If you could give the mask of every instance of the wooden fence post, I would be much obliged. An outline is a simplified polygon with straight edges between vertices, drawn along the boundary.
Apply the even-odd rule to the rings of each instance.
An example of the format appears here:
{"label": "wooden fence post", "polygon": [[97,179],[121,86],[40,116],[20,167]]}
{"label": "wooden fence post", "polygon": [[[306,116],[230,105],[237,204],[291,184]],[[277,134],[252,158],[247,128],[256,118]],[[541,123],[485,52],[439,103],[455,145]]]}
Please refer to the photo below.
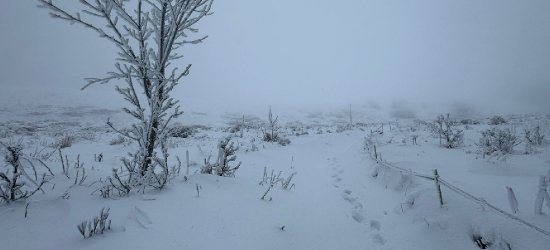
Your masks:
{"label": "wooden fence post", "polygon": [[546,200],[546,204],[549,208],[550,210],[550,198],[547,192],[548,181],[546,180],[546,176],[540,176],[539,179],[539,188],[535,204],[535,214],[541,214],[542,207],[544,203],[545,199]]}
{"label": "wooden fence post", "polygon": [[376,146],[377,145],[373,145],[374,147],[375,159],[378,159],[377,151]]}
{"label": "wooden fence post", "polygon": [[187,149],[186,154],[186,162],[187,166],[186,175],[189,175],[189,166],[190,168],[189,159],[189,152]]}
{"label": "wooden fence post", "polygon": [[434,169],[434,177],[435,183],[437,190],[440,203],[441,207],[444,203],[443,202],[442,194],[439,182],[439,177],[437,169]]}
{"label": "wooden fence post", "polygon": [[508,199],[510,206],[511,209],[513,213],[517,213],[519,211],[518,208],[518,203],[515,195],[511,187],[506,186]]}

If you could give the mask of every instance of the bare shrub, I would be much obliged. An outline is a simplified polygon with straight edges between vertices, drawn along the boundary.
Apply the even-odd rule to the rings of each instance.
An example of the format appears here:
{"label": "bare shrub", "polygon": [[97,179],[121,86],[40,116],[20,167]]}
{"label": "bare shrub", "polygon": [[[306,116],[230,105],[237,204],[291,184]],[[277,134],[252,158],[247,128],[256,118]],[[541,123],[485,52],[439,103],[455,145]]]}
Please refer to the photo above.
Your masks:
{"label": "bare shrub", "polygon": [[518,142],[518,138],[507,128],[503,129],[492,128],[480,132],[482,136],[476,144],[478,147],[478,151],[483,154],[483,159],[486,156],[496,157],[499,159],[506,160],[507,156],[511,154],[515,146],[519,145],[522,142]]}
{"label": "bare shrub", "polygon": [[[32,163],[22,155],[23,145],[21,140],[17,141],[10,141],[9,143],[5,144],[1,142],[0,143],[6,150],[4,153],[5,162],[11,167],[11,173],[9,170],[5,173],[0,172],[0,201],[10,202],[11,201],[15,201],[21,199],[25,199],[35,194],[40,189],[43,193],[42,185],[47,182],[45,172],[40,183],[38,184],[26,173],[24,167],[21,163],[21,160],[25,160],[32,165]],[[19,181],[20,176],[24,176],[31,183],[37,187],[33,191],[23,190],[26,185],[25,181]],[[36,171],[34,167],[32,168]]]}
{"label": "bare shrub", "polygon": [[125,136],[119,135],[118,136],[110,140],[109,145],[120,145],[129,146],[131,145],[133,141]]}
{"label": "bare shrub", "polygon": [[89,221],[84,221],[78,224],[77,228],[80,233],[84,238],[91,237],[97,234],[103,234],[107,230],[111,230],[111,219],[108,220],[110,208],[102,208],[100,211],[100,215],[95,217]]}
{"label": "bare shrub", "polygon": [[447,148],[455,148],[460,146],[464,144],[463,141],[464,134],[463,130],[457,129],[456,127],[457,123],[450,119],[450,114],[447,114],[447,116],[439,115],[432,126],[431,125],[431,130],[438,134],[440,139],[440,144]]}
{"label": "bare shrub", "polygon": [[[285,178],[281,177],[282,171],[280,171],[276,176],[274,170],[271,171],[271,174],[269,178],[267,174],[267,169],[268,168],[264,167],[264,171],[263,178],[259,185],[269,184],[269,187],[261,198],[263,201],[269,192],[269,191],[280,182],[283,189],[290,189],[295,186],[295,183],[291,183],[293,176],[297,174],[297,172],[292,173],[289,177]],[[271,201],[272,199],[273,198],[268,199]]]}
{"label": "bare shrub", "polygon": [[92,132],[83,132],[82,134],[81,132],[79,137],[83,139],[88,141],[95,142],[99,141],[99,139],[96,133]]}
{"label": "bare shrub", "polygon": [[286,146],[292,142],[287,138],[284,138],[280,137],[277,141],[280,146]]}
{"label": "bare shrub", "polygon": [[545,141],[545,135],[541,133],[540,125],[536,125],[530,128],[524,128],[525,138],[526,140],[529,144],[538,146],[543,145],[543,144]]}
{"label": "bare shrub", "polygon": [[193,136],[197,131],[196,127],[192,126],[175,126],[171,128],[170,128],[168,133],[171,137],[186,138]]}
{"label": "bare shrub", "polygon": [[229,162],[237,160],[235,154],[239,147],[234,145],[234,143],[230,141],[232,137],[227,137],[220,140],[218,144],[218,154],[217,161],[213,164],[210,163],[210,157],[207,159],[205,159],[205,163],[203,167],[201,167],[201,173],[206,174],[214,174],[225,177],[235,177],[235,171],[238,170],[242,162],[240,162],[234,167],[229,167]]}
{"label": "bare shrub", "polygon": [[55,142],[54,141],[53,147],[56,148],[61,148],[59,149],[67,148],[71,147],[76,140],[76,136],[72,133],[63,133],[59,139]]}
{"label": "bare shrub", "polygon": [[503,117],[499,116],[494,116],[491,118],[490,119],[488,123],[490,125],[495,125],[506,124],[507,122]]}

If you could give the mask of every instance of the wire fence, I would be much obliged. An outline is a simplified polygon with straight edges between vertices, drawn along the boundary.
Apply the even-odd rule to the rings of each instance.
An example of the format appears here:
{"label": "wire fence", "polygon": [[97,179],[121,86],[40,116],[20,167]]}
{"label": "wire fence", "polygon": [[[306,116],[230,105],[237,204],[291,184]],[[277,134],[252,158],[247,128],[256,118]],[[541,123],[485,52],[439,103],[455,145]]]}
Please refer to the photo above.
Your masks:
{"label": "wire fence", "polygon": [[[436,170],[434,176],[419,173],[400,167],[389,164],[386,162],[378,159],[378,154],[376,151],[376,146],[373,144],[374,154],[373,156],[370,145],[366,142],[366,149],[369,151],[368,154],[372,160],[381,165],[387,167],[395,169],[403,173],[414,176],[433,181],[435,181],[439,190],[439,185],[442,185],[448,188],[448,189],[481,206],[488,209],[505,218],[511,219],[538,232],[550,237],[550,232],[547,231],[530,223],[491,204],[481,198],[479,198],[455,186],[446,181],[437,175],[437,171]],[[439,197],[441,204],[443,204],[442,197],[441,199],[441,192]]]}

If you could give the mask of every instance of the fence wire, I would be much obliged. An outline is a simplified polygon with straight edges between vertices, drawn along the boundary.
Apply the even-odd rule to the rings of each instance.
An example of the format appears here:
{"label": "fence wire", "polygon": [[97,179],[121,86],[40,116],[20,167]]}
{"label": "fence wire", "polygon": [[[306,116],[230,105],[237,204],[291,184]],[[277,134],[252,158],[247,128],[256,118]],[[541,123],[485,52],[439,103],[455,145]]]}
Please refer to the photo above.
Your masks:
{"label": "fence wire", "polygon": [[[489,209],[497,214],[506,218],[511,219],[536,231],[550,237],[550,232],[549,232],[521,219],[520,218],[501,209],[489,203],[483,199],[475,196],[453,185],[439,177],[438,180],[440,184],[446,187],[450,190],[458,194],[471,201]],[[398,170],[399,171],[410,175],[419,177],[430,180],[435,181],[435,177],[433,176],[423,174],[392,165],[377,159],[370,153],[370,149],[369,145],[366,145],[369,152],[368,154],[372,160],[381,165]]]}

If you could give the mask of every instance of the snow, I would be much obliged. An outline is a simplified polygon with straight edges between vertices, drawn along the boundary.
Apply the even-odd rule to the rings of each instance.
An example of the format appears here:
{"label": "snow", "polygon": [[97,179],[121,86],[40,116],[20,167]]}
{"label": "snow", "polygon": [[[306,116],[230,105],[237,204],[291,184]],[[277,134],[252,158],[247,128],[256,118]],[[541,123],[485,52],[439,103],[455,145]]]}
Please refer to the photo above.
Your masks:
{"label": "snow", "polygon": [[[336,133],[338,123],[348,118],[331,111],[307,115],[298,112],[281,116],[287,124],[282,131],[292,142],[287,147],[261,141],[261,130],[251,128],[244,131],[242,139],[237,136],[231,139],[241,147],[236,154],[242,165],[233,178],[200,174],[200,166],[209,154],[216,154],[218,139],[230,135],[225,129],[242,115],[226,113],[216,119],[208,114],[188,113],[177,122],[201,122],[205,119],[218,124],[211,129],[204,129],[187,139],[174,138],[170,150],[171,157],[179,156],[185,165],[185,151],[190,153],[190,175],[181,174],[162,191],[147,187],[143,193],[135,190],[128,196],[113,195],[104,199],[96,191],[110,174],[112,168],[122,166],[119,158],[134,150],[135,145],[109,145],[109,141],[117,135],[102,123],[104,115],[119,119],[118,124],[129,124],[117,111],[96,112],[94,107],[81,108],[79,117],[67,116],[65,107],[43,107],[43,109],[21,109],[9,116],[3,116],[2,132],[10,130],[15,138],[23,138],[27,145],[25,152],[29,154],[41,148],[36,140],[54,141],[55,132],[63,131],[78,134],[86,131],[96,133],[96,141],[80,139],[71,147],[63,149],[72,164],[79,153],[88,176],[83,185],[74,185],[75,168],[69,170],[70,180],[62,175],[61,165],[54,156],[47,163],[56,176],[43,187],[46,194],[38,193],[25,201],[0,204],[0,240],[3,249],[109,249],[114,248],[161,249],[479,249],[472,239],[474,234],[495,243],[493,250],[510,243],[511,249],[545,249],[550,243],[549,238],[516,222],[498,215],[442,187],[444,205],[440,206],[433,182],[377,166],[364,148],[364,138],[376,127],[360,127]],[[506,185],[514,189],[519,205],[518,217],[549,232],[550,219],[546,205],[540,215],[534,214],[535,196],[538,190],[538,177],[547,173],[550,154],[546,146],[538,147],[541,153],[533,155],[514,154],[505,162],[488,161],[475,153],[478,131],[490,125],[471,125],[465,136],[465,147],[447,149],[439,146],[439,138],[432,137],[412,120],[400,120],[398,126],[373,139],[378,143],[377,151],[387,163],[428,175],[437,168],[442,179],[510,213]],[[84,240],[75,226],[83,220],[91,220],[104,207],[109,207],[112,229]],[[269,185],[259,185],[265,168],[284,178],[295,172],[292,182],[296,187],[286,191],[279,184],[273,187],[264,200],[260,199]],[[24,127],[34,127],[35,131],[25,136],[12,132]],[[368,110],[354,118],[357,122],[370,123]],[[49,120],[25,114],[47,110]],[[416,146],[408,139],[403,144],[402,137],[411,138],[412,134],[419,135]],[[103,152],[105,161],[95,163],[93,155]],[[295,136],[290,124],[308,135]],[[252,138],[260,150],[250,151]],[[28,218],[24,217],[26,201],[28,205]],[[379,173],[378,178],[371,177],[376,168]],[[37,166],[39,174],[47,170]],[[260,122],[266,119],[245,119]],[[69,198],[62,198],[66,191]]]}

